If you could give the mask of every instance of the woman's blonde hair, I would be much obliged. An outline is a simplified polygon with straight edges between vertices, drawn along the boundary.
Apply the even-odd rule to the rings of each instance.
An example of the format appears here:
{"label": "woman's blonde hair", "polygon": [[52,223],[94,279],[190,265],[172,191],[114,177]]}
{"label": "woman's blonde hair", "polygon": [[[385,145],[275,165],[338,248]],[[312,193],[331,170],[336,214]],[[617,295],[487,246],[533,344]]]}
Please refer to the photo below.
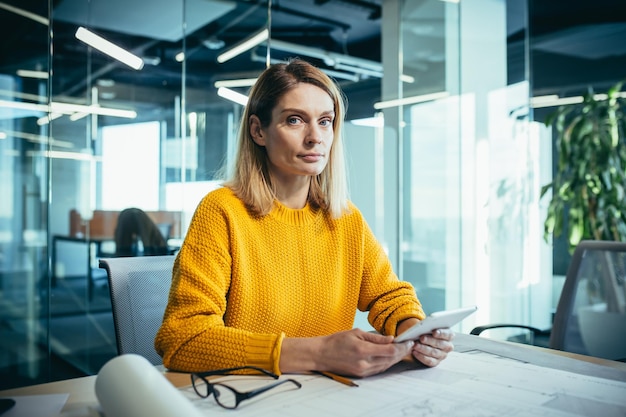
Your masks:
{"label": "woman's blonde hair", "polygon": [[311,178],[308,200],[312,207],[327,211],[334,218],[340,217],[347,209],[348,199],[347,177],[344,156],[342,134],[345,111],[345,103],[343,94],[335,82],[319,69],[307,62],[299,59],[293,59],[288,63],[274,64],[263,72],[251,89],[249,99],[242,116],[238,138],[237,154],[233,174],[223,185],[232,189],[235,193],[255,215],[263,216],[269,213],[273,207],[275,196],[275,189],[268,170],[268,159],[265,147],[260,146],[252,139],[250,131],[250,116],[255,115],[259,118],[262,126],[267,127],[271,122],[272,112],[282,96],[301,83],[311,84],[324,90],[333,99],[335,116],[333,124],[334,137],[326,167],[321,173]]}

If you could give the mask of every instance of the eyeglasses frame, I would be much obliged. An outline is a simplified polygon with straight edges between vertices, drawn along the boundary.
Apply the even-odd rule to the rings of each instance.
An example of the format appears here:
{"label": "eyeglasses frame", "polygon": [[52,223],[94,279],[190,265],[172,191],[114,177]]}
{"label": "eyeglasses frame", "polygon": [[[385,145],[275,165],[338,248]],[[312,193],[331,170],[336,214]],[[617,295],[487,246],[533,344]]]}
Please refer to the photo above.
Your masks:
{"label": "eyeglasses frame", "polygon": [[[192,385],[196,394],[202,398],[209,398],[212,393],[218,405],[227,409],[236,409],[241,402],[252,398],[284,383],[289,382],[294,383],[299,390],[302,385],[297,380],[289,378],[259,388],[244,392],[241,392],[232,387],[221,382],[210,382],[206,378],[210,376],[224,376],[231,375],[231,372],[242,370],[254,370],[278,380],[279,376],[274,373],[258,367],[252,366],[244,366],[240,367],[235,367],[190,374]],[[235,396],[235,405],[231,407],[220,402],[219,397],[215,395],[214,385],[229,389]],[[196,386],[197,380],[202,380],[207,386],[207,396],[200,392]]]}

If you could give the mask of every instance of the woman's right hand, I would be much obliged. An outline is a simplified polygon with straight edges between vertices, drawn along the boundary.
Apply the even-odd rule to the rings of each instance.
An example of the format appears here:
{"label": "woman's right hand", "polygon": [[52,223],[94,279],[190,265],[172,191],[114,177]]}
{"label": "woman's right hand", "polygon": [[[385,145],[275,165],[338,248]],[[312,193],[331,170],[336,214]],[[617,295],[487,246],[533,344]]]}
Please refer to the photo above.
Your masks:
{"label": "woman's right hand", "polygon": [[282,373],[301,372],[313,370],[334,372],[343,375],[359,377],[365,377],[382,372],[398,362],[411,353],[414,342],[393,343],[394,337],[367,332],[360,329],[353,329],[325,336],[310,338],[287,338],[283,341],[280,362],[280,368]]}

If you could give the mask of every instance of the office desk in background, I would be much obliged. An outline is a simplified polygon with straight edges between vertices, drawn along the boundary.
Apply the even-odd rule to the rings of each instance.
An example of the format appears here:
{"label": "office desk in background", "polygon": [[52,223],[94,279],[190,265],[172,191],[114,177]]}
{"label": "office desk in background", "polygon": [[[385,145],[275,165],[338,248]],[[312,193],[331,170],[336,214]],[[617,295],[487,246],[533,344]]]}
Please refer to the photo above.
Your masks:
{"label": "office desk in background", "polygon": [[[59,245],[65,243],[75,244],[84,251],[78,258],[84,257],[86,261],[84,273],[88,290],[88,297],[90,301],[93,297],[93,293],[95,284],[94,279],[94,272],[98,267],[96,259],[103,256],[102,247],[103,243],[108,242],[113,242],[113,236],[100,236],[80,237],[61,235],[54,235],[52,238],[52,248],[51,252],[52,270],[53,271],[51,285],[55,287],[60,267],[59,262]],[[77,251],[70,249],[71,255],[67,255],[70,259],[77,256]],[[105,272],[102,276],[106,277]]]}
{"label": "office desk in background", "polygon": [[[626,364],[518,344],[491,340],[483,337],[458,334],[455,339],[455,353],[438,367],[405,373],[397,369],[381,375],[359,380],[359,388],[349,387],[323,377],[307,375],[300,376],[304,388],[287,393],[280,393],[244,403],[235,411],[221,409],[212,399],[199,400],[189,387],[189,374],[166,372],[165,376],[172,384],[185,392],[206,415],[223,414],[244,416],[253,415],[295,415],[302,417],[318,415],[365,416],[395,415],[438,416],[494,416],[513,415],[512,411],[523,411],[514,415],[536,416],[537,406],[532,402],[541,401],[550,402],[550,408],[541,407],[542,415],[559,416],[583,416],[624,417],[626,412]],[[0,397],[24,395],[70,394],[60,416],[67,417],[98,417],[98,405],[94,389],[96,376],[90,376],[0,392]],[[577,397],[568,387],[571,382],[579,391],[599,393],[597,401]],[[553,377],[564,383],[556,391],[548,394],[542,392],[542,386],[549,386]],[[458,383],[464,388],[456,387],[455,397],[447,395],[451,386]],[[462,374],[474,368],[474,376]],[[607,397],[611,398],[612,404],[602,403]],[[522,405],[528,400],[527,410]],[[520,390],[519,385],[529,388]],[[504,398],[507,394],[516,397]]]}
{"label": "office desk in background", "polygon": [[[55,286],[58,278],[57,274],[63,269],[60,264],[62,259],[66,261],[73,258],[84,259],[86,263],[79,267],[81,271],[81,276],[85,276],[88,292],[88,299],[92,301],[96,279],[106,279],[106,271],[99,269],[98,260],[101,258],[106,258],[115,256],[115,244],[113,236],[98,236],[80,237],[61,235],[53,235],[52,242],[51,258],[53,271],[51,285]],[[167,250],[169,254],[175,254],[180,248],[182,244],[182,239],[176,238],[169,238],[167,241]],[[59,256],[60,247],[64,244],[75,244],[79,249],[74,248],[66,249],[70,254],[63,257]],[[111,248],[103,248],[106,244]],[[110,252],[102,249],[112,250]]]}

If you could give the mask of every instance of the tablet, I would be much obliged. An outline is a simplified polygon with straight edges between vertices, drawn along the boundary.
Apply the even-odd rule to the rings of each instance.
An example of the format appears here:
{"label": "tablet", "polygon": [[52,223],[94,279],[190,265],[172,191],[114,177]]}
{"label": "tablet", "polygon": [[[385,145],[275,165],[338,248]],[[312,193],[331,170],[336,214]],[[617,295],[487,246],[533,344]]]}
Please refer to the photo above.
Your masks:
{"label": "tablet", "polygon": [[399,343],[416,339],[421,335],[429,333],[436,329],[451,327],[459,322],[477,310],[477,306],[470,306],[461,308],[436,312],[432,313],[423,320],[413,326],[395,338],[394,342]]}

